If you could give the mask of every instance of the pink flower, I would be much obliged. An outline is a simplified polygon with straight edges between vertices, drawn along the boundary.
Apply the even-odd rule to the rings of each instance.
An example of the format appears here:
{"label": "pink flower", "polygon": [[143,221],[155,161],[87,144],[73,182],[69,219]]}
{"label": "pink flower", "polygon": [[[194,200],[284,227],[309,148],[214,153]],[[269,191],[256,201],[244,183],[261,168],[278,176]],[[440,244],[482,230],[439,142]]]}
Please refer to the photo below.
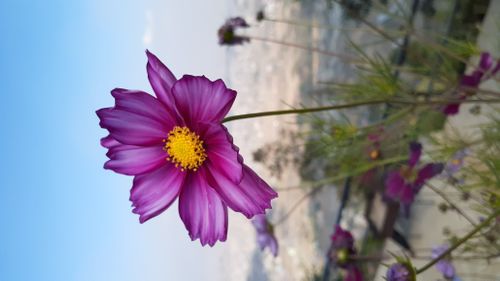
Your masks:
{"label": "pink flower", "polygon": [[344,281],[362,281],[364,280],[363,275],[361,271],[357,266],[353,265],[352,265],[347,268],[347,272],[344,278]]}
{"label": "pink flower", "polygon": [[133,212],[139,215],[142,223],[162,213],[179,197],[179,214],[187,229],[192,240],[200,239],[202,245],[208,244],[212,246],[218,241],[225,241],[227,234],[227,207],[243,214],[248,218],[265,213],[265,208],[271,208],[270,201],[278,195],[257,174],[244,164],[236,146],[232,142],[231,136],[221,122],[229,110],[236,96],[236,92],[227,88],[222,80],[211,81],[203,76],[184,75],[181,79],[177,80],[170,70],[154,55],[147,50],[148,63],[147,68],[148,77],[156,97],[138,90],[114,89],[111,93],[115,100],[115,106],[98,110],[97,114],[100,119],[100,126],[108,130],[110,134],[101,140],[101,144],[108,149],[108,160],[103,167],[121,174],[134,176],[130,199],[134,208]]}
{"label": "pink flower", "polygon": [[441,173],[444,167],[443,163],[429,163],[418,168],[418,163],[419,165],[422,149],[422,144],[415,142],[410,142],[410,152],[408,164],[400,169],[389,172],[385,183],[386,187],[385,195],[390,198],[396,201],[400,201],[405,208],[407,213],[411,204],[413,203],[415,196],[426,182],[435,176]]}
{"label": "pink flower", "polygon": [[331,250],[332,250],[331,254],[333,262],[339,266],[345,268],[351,264],[351,262],[349,259],[350,256],[356,254],[356,250],[354,246],[354,238],[350,232],[343,229],[338,225],[336,225],[333,235],[331,237]]}
{"label": "pink flower", "polygon": [[[487,52],[483,52],[480,57],[479,66],[470,74],[464,75],[461,77],[459,85],[463,87],[474,88],[478,88],[483,79],[485,80],[490,77],[495,76],[500,69],[500,59],[496,61],[496,65],[494,65],[493,57]],[[451,103],[442,108],[442,112],[446,115],[456,115],[459,111],[460,103]],[[465,92],[461,92],[458,98],[460,100],[465,100],[470,93]],[[491,75],[485,79],[484,78],[486,73],[487,74]]]}

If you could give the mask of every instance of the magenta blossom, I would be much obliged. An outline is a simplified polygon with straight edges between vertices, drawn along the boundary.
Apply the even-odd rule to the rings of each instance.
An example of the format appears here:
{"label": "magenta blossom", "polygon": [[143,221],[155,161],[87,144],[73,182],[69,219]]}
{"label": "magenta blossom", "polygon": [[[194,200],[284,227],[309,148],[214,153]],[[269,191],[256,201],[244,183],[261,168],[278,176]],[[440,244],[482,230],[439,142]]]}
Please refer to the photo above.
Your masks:
{"label": "magenta blossom", "polygon": [[[493,57],[487,52],[482,52],[480,58],[479,65],[472,73],[467,75],[463,75],[460,81],[460,86],[470,88],[478,88],[481,82],[486,79],[490,77],[495,75],[500,69],[500,58],[494,67]],[[446,115],[456,115],[459,111],[460,103],[453,103],[445,106],[441,111]],[[461,91],[461,92],[458,98],[460,100],[466,100],[469,91]],[[490,76],[486,76],[486,74]]]}
{"label": "magenta blossom", "polygon": [[349,265],[349,256],[356,254],[356,250],[354,246],[354,238],[350,232],[343,229],[338,225],[335,225],[335,231],[331,237],[331,241],[332,254],[331,252],[332,260],[339,266],[345,268]]}
{"label": "magenta blossom", "polygon": [[253,224],[257,232],[257,240],[261,250],[264,250],[267,246],[275,258],[278,254],[278,243],[276,238],[274,234],[274,230],[272,224],[267,220],[265,215],[256,215],[252,221]]}
{"label": "magenta blossom", "polygon": [[442,172],[444,165],[440,163],[429,163],[418,168],[422,150],[422,144],[413,141],[410,145],[410,152],[408,164],[397,170],[390,172],[386,180],[386,196],[394,200],[401,202],[406,209],[407,210],[414,200],[415,195],[418,193],[425,182]]}
{"label": "magenta blossom", "polygon": [[133,212],[139,215],[142,223],[162,213],[179,197],[179,212],[192,240],[200,239],[202,245],[208,244],[212,246],[218,241],[226,241],[228,220],[227,207],[241,213],[250,218],[257,214],[263,214],[266,208],[271,208],[270,201],[278,195],[254,172],[244,164],[236,146],[232,142],[231,136],[221,122],[229,110],[236,96],[236,92],[227,88],[222,80],[212,81],[203,76],[194,76],[186,75],[177,80],[170,70],[154,55],[147,50],[148,63],[147,68],[148,77],[156,97],[138,90],[114,89],[111,93],[115,100],[115,106],[98,110],[97,114],[100,119],[100,126],[108,130],[110,134],[101,140],[101,144],[108,149],[108,160],[103,167],[121,174],[134,176],[130,199],[134,208]]}
{"label": "magenta blossom", "polygon": [[[445,258],[439,260],[436,264],[435,266],[438,271],[442,273],[445,278],[449,279],[453,279],[455,276],[455,268],[451,262],[451,261],[450,257],[443,257]],[[431,257],[434,259],[438,257],[449,249],[449,245],[439,245],[441,246],[433,247]]]}
{"label": "magenta blossom", "polygon": [[344,276],[344,281],[363,281],[363,275],[361,271],[357,266],[352,265],[348,267],[347,270],[345,277]]}

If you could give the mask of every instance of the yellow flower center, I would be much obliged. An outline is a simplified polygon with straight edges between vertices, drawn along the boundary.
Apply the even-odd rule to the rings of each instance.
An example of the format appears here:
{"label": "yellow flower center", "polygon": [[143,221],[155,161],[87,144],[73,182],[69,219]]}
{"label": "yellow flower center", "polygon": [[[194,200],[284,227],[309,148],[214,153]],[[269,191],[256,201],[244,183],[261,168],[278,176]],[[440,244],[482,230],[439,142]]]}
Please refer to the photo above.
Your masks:
{"label": "yellow flower center", "polygon": [[345,263],[348,259],[348,251],[346,249],[342,249],[337,252],[337,261],[340,265],[341,264]]}
{"label": "yellow flower center", "polygon": [[376,149],[375,149],[371,151],[369,156],[371,156],[369,157],[373,160],[379,159],[378,158],[380,154],[378,150]]}
{"label": "yellow flower center", "polygon": [[185,171],[186,169],[195,171],[200,167],[207,157],[203,146],[203,142],[198,135],[184,126],[183,127],[175,126],[168,134],[167,139],[164,139],[165,144],[163,148],[168,154],[167,160],[175,164],[176,167],[181,167],[181,171]]}

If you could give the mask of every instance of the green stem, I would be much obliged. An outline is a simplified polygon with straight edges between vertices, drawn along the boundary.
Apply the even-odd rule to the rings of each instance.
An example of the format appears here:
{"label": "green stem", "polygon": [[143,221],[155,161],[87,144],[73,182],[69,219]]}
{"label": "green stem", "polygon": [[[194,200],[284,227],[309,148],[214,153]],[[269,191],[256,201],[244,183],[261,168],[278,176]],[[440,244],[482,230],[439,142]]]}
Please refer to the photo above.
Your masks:
{"label": "green stem", "polygon": [[426,44],[435,49],[447,55],[452,58],[465,64],[465,65],[469,65],[469,62],[465,59],[456,54],[451,51],[446,47],[426,37],[415,32],[412,32],[411,35],[412,35],[418,40],[425,44]]}
{"label": "green stem", "polygon": [[440,260],[449,254],[471,238],[484,227],[488,225],[489,225],[490,221],[496,218],[496,217],[500,215],[500,209],[497,209],[496,211],[492,213],[489,217],[480,224],[478,225],[471,231],[466,235],[457,241],[454,245],[437,257],[419,269],[417,270],[417,274],[419,274],[425,271],[435,264]]}
{"label": "green stem", "polygon": [[454,103],[499,103],[500,99],[485,99],[477,100],[479,99],[460,100],[456,99],[442,100],[416,101],[400,100],[391,100],[384,99],[380,100],[372,100],[356,102],[345,104],[319,107],[296,109],[268,111],[229,116],[223,119],[222,122],[228,122],[236,120],[278,115],[299,114],[342,109],[351,108],[361,106],[384,104],[395,104],[419,106],[436,105],[444,105]]}
{"label": "green stem", "polygon": [[[370,31],[370,32],[374,31],[373,27],[362,29],[364,28],[348,28],[336,26],[320,24],[308,22],[296,21],[284,19],[270,18],[265,18],[262,20],[270,22],[286,24],[298,26],[308,28],[314,28],[331,30],[350,31],[350,32],[355,31]],[[398,30],[392,30],[389,32],[393,33],[398,34],[402,34],[405,32]],[[379,33],[379,30],[374,32]]]}
{"label": "green stem", "polygon": [[356,57],[349,55],[334,52],[313,47],[305,46],[299,44],[288,42],[278,40],[274,39],[256,36],[249,36],[245,35],[244,37],[254,40],[272,43],[300,49],[317,53],[333,57],[336,57],[341,60],[354,64],[363,64],[363,61],[362,61]]}

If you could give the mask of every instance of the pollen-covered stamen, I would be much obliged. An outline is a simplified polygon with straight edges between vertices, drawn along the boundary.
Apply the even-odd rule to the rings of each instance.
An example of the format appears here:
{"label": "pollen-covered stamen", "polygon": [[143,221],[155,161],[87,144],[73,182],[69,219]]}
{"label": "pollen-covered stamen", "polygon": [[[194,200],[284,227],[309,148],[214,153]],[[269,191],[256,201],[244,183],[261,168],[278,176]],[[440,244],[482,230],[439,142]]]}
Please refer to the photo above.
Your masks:
{"label": "pollen-covered stamen", "polygon": [[372,160],[377,160],[379,158],[380,154],[379,150],[375,149],[371,151],[369,155]]}
{"label": "pollen-covered stamen", "polygon": [[164,140],[165,144],[163,149],[167,152],[168,156],[166,159],[174,163],[176,167],[180,167],[183,172],[187,169],[196,171],[206,159],[207,155],[203,146],[203,142],[198,135],[190,130],[186,127],[175,126],[168,134],[167,139]]}

